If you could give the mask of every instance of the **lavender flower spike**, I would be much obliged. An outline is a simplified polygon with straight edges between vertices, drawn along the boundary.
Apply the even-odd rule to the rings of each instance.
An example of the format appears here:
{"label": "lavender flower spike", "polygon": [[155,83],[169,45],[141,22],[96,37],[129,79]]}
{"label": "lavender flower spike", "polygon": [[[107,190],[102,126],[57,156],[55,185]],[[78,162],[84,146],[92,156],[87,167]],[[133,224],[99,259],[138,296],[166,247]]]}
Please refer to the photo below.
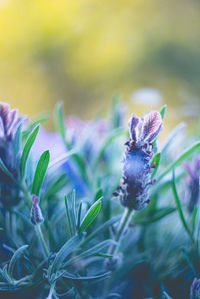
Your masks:
{"label": "lavender flower spike", "polygon": [[32,224],[36,225],[39,224],[43,223],[44,219],[40,208],[39,205],[40,199],[35,195],[32,196],[32,201],[31,216],[31,220]]}
{"label": "lavender flower spike", "polygon": [[123,162],[123,174],[121,184],[114,195],[119,196],[122,205],[129,208],[136,210],[140,210],[146,207],[146,205],[150,202],[149,197],[149,186],[153,183],[151,180],[151,160],[153,156],[153,142],[160,132],[163,126],[163,122],[160,113],[156,111],[153,111],[148,114],[140,118],[133,114],[129,122],[130,138],[126,144],[127,146]]}
{"label": "lavender flower spike", "polygon": [[190,289],[190,299],[199,299],[200,297],[200,279],[195,278],[193,281],[193,282]]}

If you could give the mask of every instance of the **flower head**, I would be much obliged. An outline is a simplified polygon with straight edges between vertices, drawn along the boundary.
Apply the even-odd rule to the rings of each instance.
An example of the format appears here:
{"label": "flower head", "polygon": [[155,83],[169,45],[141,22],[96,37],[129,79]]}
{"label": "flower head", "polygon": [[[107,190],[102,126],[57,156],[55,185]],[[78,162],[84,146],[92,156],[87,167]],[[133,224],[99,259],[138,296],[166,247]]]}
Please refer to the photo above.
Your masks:
{"label": "flower head", "polygon": [[190,289],[190,299],[199,299],[200,297],[200,279],[195,278],[193,281],[193,282]]}
{"label": "flower head", "polygon": [[150,202],[149,197],[149,187],[152,183],[151,176],[151,160],[153,156],[153,142],[160,132],[163,126],[163,122],[159,112],[153,110],[152,112],[143,117],[140,118],[134,114],[132,116],[129,122],[129,126],[130,138],[126,144],[127,146],[123,162],[123,175],[121,185],[119,186],[115,195],[119,196],[121,202],[123,206],[137,210],[141,210]]}

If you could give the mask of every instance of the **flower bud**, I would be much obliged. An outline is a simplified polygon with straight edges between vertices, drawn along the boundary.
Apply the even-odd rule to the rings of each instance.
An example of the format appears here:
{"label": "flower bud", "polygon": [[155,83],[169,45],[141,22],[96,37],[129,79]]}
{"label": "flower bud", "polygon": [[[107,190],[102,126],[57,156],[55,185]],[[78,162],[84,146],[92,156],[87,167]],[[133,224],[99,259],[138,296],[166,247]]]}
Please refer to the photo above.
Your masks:
{"label": "flower bud", "polygon": [[153,142],[160,132],[163,126],[163,123],[159,112],[153,111],[150,113],[143,117],[145,118],[140,118],[133,114],[130,120],[129,124],[130,134],[130,138],[126,144],[127,148],[123,161],[123,174],[121,184],[118,188],[116,194],[120,199],[122,205],[129,208],[136,210],[140,210],[144,208],[148,205],[150,201],[149,196],[149,186],[153,183],[151,180],[151,162],[153,155]]}
{"label": "flower bud", "polygon": [[30,217],[31,215],[31,220],[32,224],[36,225],[39,224],[43,223],[44,219],[40,208],[39,205],[40,199],[35,195],[33,195],[32,198],[32,205],[31,212]]}

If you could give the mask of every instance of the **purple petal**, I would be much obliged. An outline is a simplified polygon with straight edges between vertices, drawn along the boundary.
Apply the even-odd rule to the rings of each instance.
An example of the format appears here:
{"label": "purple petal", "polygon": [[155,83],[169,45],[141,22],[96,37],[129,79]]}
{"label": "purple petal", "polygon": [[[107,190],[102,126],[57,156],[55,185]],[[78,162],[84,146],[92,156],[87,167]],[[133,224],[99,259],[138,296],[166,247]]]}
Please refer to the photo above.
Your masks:
{"label": "purple petal", "polygon": [[158,135],[162,129],[163,123],[160,113],[156,111],[152,111],[144,117],[143,134],[143,138],[150,142],[154,140]]}
{"label": "purple petal", "polygon": [[140,120],[138,116],[134,114],[133,113],[129,121],[128,126],[129,124],[129,129],[130,135],[133,141],[134,140],[136,143],[136,128],[139,123]]}

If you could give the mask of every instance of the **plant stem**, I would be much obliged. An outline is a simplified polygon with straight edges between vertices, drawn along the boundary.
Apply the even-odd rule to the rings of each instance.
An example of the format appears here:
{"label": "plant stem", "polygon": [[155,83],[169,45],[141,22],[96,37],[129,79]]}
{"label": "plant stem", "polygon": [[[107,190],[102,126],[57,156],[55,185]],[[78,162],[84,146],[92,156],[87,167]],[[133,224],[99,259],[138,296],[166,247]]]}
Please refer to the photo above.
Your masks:
{"label": "plant stem", "polygon": [[48,247],[44,238],[44,236],[41,229],[40,224],[36,224],[38,225],[35,225],[35,229],[41,243],[43,250],[45,258],[49,256],[49,251]]}
{"label": "plant stem", "polygon": [[50,290],[47,298],[45,299],[52,299],[53,297],[54,287],[55,289],[55,283],[53,283],[50,288]]}
{"label": "plant stem", "polygon": [[[120,243],[121,237],[122,239],[123,234],[128,226],[131,218],[133,214],[133,210],[131,209],[126,208],[122,216],[119,226],[115,239],[116,242]],[[119,246],[119,244],[117,245],[113,245],[110,247],[109,254],[114,255],[116,254]]]}

